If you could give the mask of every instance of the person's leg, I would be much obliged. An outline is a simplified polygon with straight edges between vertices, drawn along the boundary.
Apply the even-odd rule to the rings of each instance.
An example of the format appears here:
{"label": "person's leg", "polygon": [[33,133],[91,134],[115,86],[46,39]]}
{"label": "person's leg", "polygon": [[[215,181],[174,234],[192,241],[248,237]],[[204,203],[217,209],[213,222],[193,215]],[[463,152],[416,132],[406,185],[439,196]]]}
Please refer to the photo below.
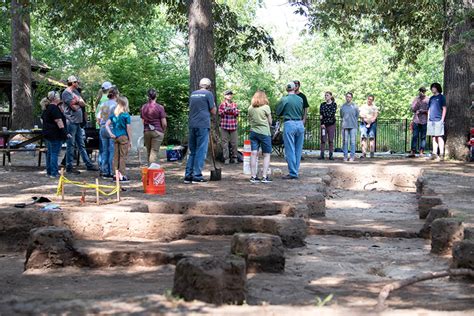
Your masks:
{"label": "person's leg", "polygon": [[349,134],[349,130],[345,128],[342,130],[343,144],[343,148],[344,160],[347,160],[348,156],[348,148]]}
{"label": "person's leg", "polygon": [[192,128],[189,129],[188,149],[189,153],[187,163],[186,165],[185,178],[186,179],[192,180],[194,173],[194,162],[196,154],[196,129]]}
{"label": "person's leg", "polygon": [[295,148],[295,135],[296,129],[293,121],[288,121],[284,123],[284,144],[285,154],[288,166],[289,175],[293,177],[297,177],[296,163]]}
{"label": "person's leg", "polygon": [[159,163],[159,153],[161,144],[164,138],[164,134],[157,131],[154,131],[154,137],[151,138],[151,154],[149,158],[149,163]]}
{"label": "person's leg", "polygon": [[108,148],[107,162],[107,166],[106,171],[109,173],[107,174],[113,176],[114,172],[113,165],[114,157],[114,153],[115,143],[114,139],[110,138],[108,140],[108,145],[107,150]]}
{"label": "person's leg", "polygon": [[229,163],[230,156],[229,153],[229,149],[230,133],[229,131],[221,128],[221,143],[223,151],[223,156],[225,163]]}
{"label": "person's leg", "polygon": [[420,124],[413,123],[413,127],[411,145],[411,154],[415,154],[417,150],[419,137],[420,129],[419,131],[419,126]]}
{"label": "person's leg", "polygon": [[114,138],[114,143],[113,168],[113,174],[115,177],[116,171],[117,170],[119,170],[120,149],[120,147],[119,140],[116,138],[115,140]]}
{"label": "person's leg", "polygon": [[88,169],[92,168],[93,166],[85,148],[84,135],[84,131],[79,125],[79,129],[76,135],[76,139],[75,141],[77,146],[78,152],[79,152],[81,156],[83,161]]}
{"label": "person's leg", "polygon": [[74,158],[74,151],[76,143],[77,134],[79,134],[78,127],[79,129],[79,125],[74,123],[71,123],[67,125],[67,128],[68,132],[71,136],[71,137],[67,139],[67,143],[66,162],[66,170],[70,171],[74,168],[72,166]]}
{"label": "person's leg", "polygon": [[438,138],[437,136],[433,136],[432,139],[432,144],[433,148],[432,155],[434,157],[436,157],[438,153]]}
{"label": "person's leg", "polygon": [[351,152],[350,158],[353,160],[355,157],[356,143],[357,129],[355,128],[351,128],[349,132],[350,136],[350,140]]}
{"label": "person's leg", "polygon": [[268,182],[269,181],[268,176],[268,171],[270,163],[270,159],[272,150],[272,141],[271,136],[266,135],[262,135],[262,146],[263,158],[263,167],[262,176],[264,180]]}
{"label": "person's leg", "polygon": [[295,165],[296,175],[299,176],[299,171],[302,154],[304,142],[304,136],[305,130],[302,121],[298,121],[300,122],[296,122],[296,126],[295,141],[295,160],[296,158]]}
{"label": "person's leg", "polygon": [[238,134],[237,130],[230,132],[230,140],[232,151],[231,156],[235,163],[238,163]]}
{"label": "person's leg", "polygon": [[442,158],[444,158],[444,153],[445,145],[443,136],[439,136],[438,139],[439,155]]}
{"label": "person's leg", "polygon": [[257,133],[253,132],[250,132],[249,139],[251,143],[251,154],[250,163],[251,177],[254,178],[257,176],[257,161],[258,151],[260,144]]}
{"label": "person's leg", "polygon": [[[367,138],[368,130],[365,123],[360,123],[360,127],[359,128],[361,136],[361,143],[362,157],[366,157]],[[351,151],[352,153],[352,149],[351,147]]]}
{"label": "person's leg", "polygon": [[129,141],[127,136],[120,136],[119,139],[120,146],[119,147],[119,153],[120,157],[119,162],[119,170],[123,177],[124,176],[126,175],[126,164],[128,153],[129,145]]}
{"label": "person's leg", "polygon": [[108,149],[109,140],[106,129],[102,126],[99,132],[101,148],[101,156],[102,156],[100,164],[100,168],[101,172],[104,176],[109,174],[108,165],[109,147]]}
{"label": "person's leg", "polygon": [[332,124],[334,125],[327,126],[326,129],[327,139],[329,143],[329,158],[332,159],[334,151],[334,142],[336,130],[336,124]]}
{"label": "person's leg", "polygon": [[196,143],[196,153],[194,161],[194,174],[193,179],[199,180],[203,178],[202,171],[204,167],[208,149],[209,139],[209,134],[210,128],[197,128]]}
{"label": "person's leg", "polygon": [[426,140],[427,128],[427,124],[419,124],[418,130],[419,128],[420,148],[420,155],[423,155],[426,147]]}
{"label": "person's leg", "polygon": [[324,154],[326,146],[326,141],[328,137],[328,132],[327,128],[320,128],[320,136],[321,134],[320,141],[320,159],[324,159]]}
{"label": "person's leg", "polygon": [[143,141],[144,139],[144,147],[146,148],[147,154],[147,161],[149,165],[151,163],[150,159],[151,155],[151,151],[152,133],[154,131],[145,131]]}
{"label": "person's leg", "polygon": [[46,156],[46,169],[47,175],[51,175],[51,161],[52,145],[50,141],[49,140],[45,140],[47,149]]}
{"label": "person's leg", "polygon": [[59,176],[58,167],[58,159],[61,149],[62,145],[62,141],[58,140],[54,141],[52,141],[51,148],[52,148],[50,158],[50,175],[55,177]]}
{"label": "person's leg", "polygon": [[377,124],[375,121],[371,126],[369,130],[368,136],[369,136],[370,155],[371,158],[374,157],[375,149],[375,142],[376,134]]}

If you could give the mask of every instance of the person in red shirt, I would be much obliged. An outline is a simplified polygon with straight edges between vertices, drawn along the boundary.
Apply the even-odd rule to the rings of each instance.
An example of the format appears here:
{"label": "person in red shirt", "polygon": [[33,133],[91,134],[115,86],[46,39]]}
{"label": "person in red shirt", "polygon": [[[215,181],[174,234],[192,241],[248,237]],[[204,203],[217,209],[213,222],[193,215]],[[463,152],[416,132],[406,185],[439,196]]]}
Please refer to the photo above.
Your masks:
{"label": "person in red shirt", "polygon": [[238,155],[237,146],[238,135],[237,132],[237,119],[239,114],[239,110],[237,105],[234,101],[232,103],[233,93],[230,89],[224,92],[224,101],[220,104],[219,109],[220,120],[221,136],[222,143],[223,153],[225,164],[230,164],[229,142],[230,142],[232,151],[232,163],[238,163],[237,153]]}

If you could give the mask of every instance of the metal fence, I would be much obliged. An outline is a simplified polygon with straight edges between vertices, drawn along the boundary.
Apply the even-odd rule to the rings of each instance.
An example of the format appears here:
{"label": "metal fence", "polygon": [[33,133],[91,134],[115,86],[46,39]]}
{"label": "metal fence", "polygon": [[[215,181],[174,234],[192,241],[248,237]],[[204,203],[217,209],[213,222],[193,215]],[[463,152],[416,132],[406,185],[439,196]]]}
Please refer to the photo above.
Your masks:
{"label": "metal fence", "polygon": [[[377,152],[406,152],[410,151],[412,134],[410,130],[410,119],[377,119],[376,148]],[[321,133],[319,115],[309,115],[306,122],[305,129],[304,149],[309,150],[319,150]],[[242,146],[244,140],[248,137],[249,131],[249,126],[246,114],[240,116],[238,121],[239,145]],[[338,117],[336,124],[335,149],[342,149],[342,136],[341,121]],[[361,149],[359,135],[357,138],[357,148]],[[431,142],[427,136],[427,148]]]}

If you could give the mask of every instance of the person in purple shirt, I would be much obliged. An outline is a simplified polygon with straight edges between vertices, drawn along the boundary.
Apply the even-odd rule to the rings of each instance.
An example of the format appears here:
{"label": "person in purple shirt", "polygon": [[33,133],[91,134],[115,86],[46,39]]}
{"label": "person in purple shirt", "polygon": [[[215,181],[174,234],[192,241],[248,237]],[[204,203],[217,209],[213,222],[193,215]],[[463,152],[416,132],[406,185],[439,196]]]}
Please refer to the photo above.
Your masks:
{"label": "person in purple shirt", "polygon": [[154,88],[148,90],[148,102],[141,107],[141,116],[144,127],[144,145],[147,150],[148,163],[159,163],[159,152],[161,144],[164,138],[164,134],[167,127],[166,113],[164,107],[156,102],[157,92]]}
{"label": "person in purple shirt", "polygon": [[[433,83],[430,87],[431,91],[433,94],[429,101],[428,108],[428,116],[427,135],[433,136],[432,137],[433,148],[430,159],[433,160],[444,160],[444,123],[446,115],[447,110],[446,105],[446,101],[445,97],[442,93],[442,86],[438,83]],[[439,157],[438,154],[438,148],[439,150]]]}
{"label": "person in purple shirt", "polygon": [[424,87],[420,87],[418,91],[419,91],[419,95],[414,99],[411,105],[411,109],[414,114],[412,124],[412,132],[411,151],[408,157],[410,158],[414,158],[418,147],[419,147],[419,151],[420,157],[424,157],[424,152],[426,145],[427,119],[428,115],[428,109],[429,97],[426,96],[427,89]]}

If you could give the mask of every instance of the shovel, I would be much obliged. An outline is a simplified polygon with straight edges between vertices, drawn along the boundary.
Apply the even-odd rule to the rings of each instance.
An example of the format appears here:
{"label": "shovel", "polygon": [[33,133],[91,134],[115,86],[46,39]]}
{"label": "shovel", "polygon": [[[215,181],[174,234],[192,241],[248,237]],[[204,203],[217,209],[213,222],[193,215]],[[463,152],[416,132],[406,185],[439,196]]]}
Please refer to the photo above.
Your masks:
{"label": "shovel", "polygon": [[210,142],[212,155],[213,167],[214,165],[214,170],[211,170],[210,175],[210,181],[220,181],[221,179],[222,173],[221,175],[221,170],[220,168],[216,168],[215,157],[213,140],[212,133],[210,133]]}
{"label": "shovel", "polygon": [[14,207],[19,208],[24,208],[27,206],[29,206],[38,203],[47,203],[51,202],[51,200],[45,197],[41,197],[43,196],[39,197],[32,197],[32,201],[31,202],[15,204]]}

